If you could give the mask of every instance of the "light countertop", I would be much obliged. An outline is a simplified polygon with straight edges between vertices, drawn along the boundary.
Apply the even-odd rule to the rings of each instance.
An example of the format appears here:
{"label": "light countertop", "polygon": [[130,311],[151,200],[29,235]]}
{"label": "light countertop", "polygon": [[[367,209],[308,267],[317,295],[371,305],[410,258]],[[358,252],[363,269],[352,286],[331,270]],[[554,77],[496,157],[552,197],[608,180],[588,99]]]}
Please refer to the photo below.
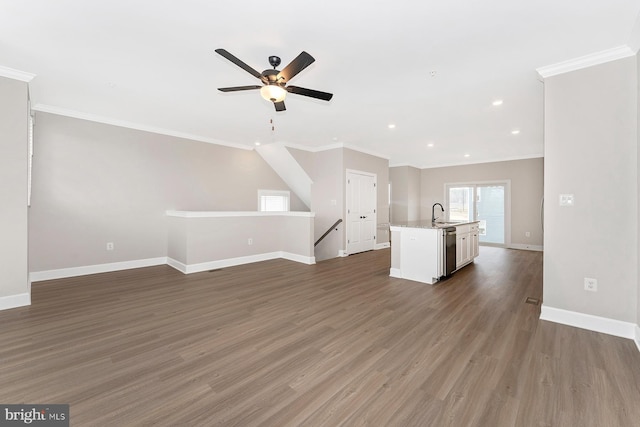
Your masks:
{"label": "light countertop", "polygon": [[433,223],[429,220],[417,220],[419,221],[397,222],[391,222],[391,227],[417,228],[428,229],[439,229],[475,223],[480,221],[462,221],[440,222]]}

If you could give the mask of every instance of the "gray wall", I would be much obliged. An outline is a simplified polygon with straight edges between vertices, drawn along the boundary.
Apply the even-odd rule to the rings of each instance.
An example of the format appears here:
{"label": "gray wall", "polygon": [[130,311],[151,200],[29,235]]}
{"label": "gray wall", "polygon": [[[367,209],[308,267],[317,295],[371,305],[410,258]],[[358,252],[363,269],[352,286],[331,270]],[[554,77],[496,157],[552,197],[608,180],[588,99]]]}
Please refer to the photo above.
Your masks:
{"label": "gray wall", "polygon": [[[349,149],[344,149],[344,157],[343,182],[346,182],[346,169],[358,170],[364,172],[373,173],[377,174],[377,222],[379,226],[376,235],[376,243],[380,244],[389,242],[389,232],[388,228],[389,218],[389,204],[388,195],[389,173],[389,163],[387,159],[382,158]],[[346,210],[343,210],[343,218],[346,218]],[[344,239],[346,243],[346,233]]]}
{"label": "gray wall", "polygon": [[[36,118],[32,206],[29,213],[30,226],[30,271],[40,271],[162,257],[167,256],[166,210],[253,211],[257,210],[257,189],[290,190],[256,152],[220,146],[39,112]],[[292,192],[291,210],[303,209],[303,205]],[[106,251],[106,242],[114,242],[115,251]]]}
{"label": "gray wall", "polygon": [[[545,79],[545,241],[544,264],[544,304],[549,307],[598,316],[626,322],[637,322],[638,250],[638,161],[637,146],[638,70],[635,56]],[[559,207],[559,194],[573,194],[576,201],[574,207]],[[584,291],[583,281],[584,277],[597,278],[598,292]]]}
{"label": "gray wall", "polygon": [[[349,149],[343,148],[337,148],[315,152],[308,152],[292,148],[288,148],[292,155],[312,179],[311,211],[315,213],[314,231],[316,240],[338,219],[346,220],[345,194],[346,170],[350,169],[377,174],[377,224],[386,224],[378,229],[376,233],[376,243],[381,244],[389,241],[389,233],[388,229],[389,215],[388,192],[389,173],[388,160]],[[331,232],[315,249],[316,262],[337,257],[339,252],[346,249],[346,225],[343,221],[338,227],[338,232]]]}
{"label": "gray wall", "polygon": [[[637,165],[640,165],[640,51],[636,56],[636,80],[638,89],[637,98],[637,143],[636,147],[637,155]],[[636,282],[637,304],[637,308],[636,325],[640,325],[640,235],[638,237],[637,255],[638,253],[637,264],[638,267],[637,272]],[[637,223],[639,234],[640,232],[640,173],[638,174],[637,185],[638,190],[637,197],[637,208],[638,212]],[[635,28],[638,30],[638,39],[637,41],[640,45],[640,24],[640,18]],[[640,334],[637,327],[636,330],[636,341],[640,349]]]}
{"label": "gray wall", "polygon": [[420,169],[410,166],[399,166],[389,168],[389,180],[391,184],[391,223],[395,223],[420,220],[420,204],[421,193],[420,189],[421,173]]}
{"label": "gray wall", "polygon": [[[488,181],[511,180],[511,244],[518,245],[543,246],[543,236],[541,218],[541,203],[543,195],[543,177],[544,163],[542,158],[529,159],[437,168],[423,169],[421,173],[421,220],[431,220],[431,207],[436,202],[444,204],[445,184],[450,183],[466,183]],[[530,237],[525,236],[525,232],[530,232]]]}
{"label": "gray wall", "polygon": [[[314,226],[314,242],[338,219],[344,219],[343,213],[344,205],[343,152],[341,148],[317,152],[313,153],[290,148],[288,149],[311,178],[313,182],[311,190],[311,203],[310,210],[315,213]],[[338,251],[344,247],[343,240],[343,231],[345,226],[344,222],[338,226],[338,231],[333,231],[315,247],[315,256],[317,261],[334,258],[338,255]]]}
{"label": "gray wall", "polygon": [[[0,308],[28,304],[29,298],[27,233],[28,235],[27,210],[28,143],[28,90],[27,83],[0,77],[0,198],[1,202],[0,217],[0,296]],[[16,300],[17,295],[20,301]]]}

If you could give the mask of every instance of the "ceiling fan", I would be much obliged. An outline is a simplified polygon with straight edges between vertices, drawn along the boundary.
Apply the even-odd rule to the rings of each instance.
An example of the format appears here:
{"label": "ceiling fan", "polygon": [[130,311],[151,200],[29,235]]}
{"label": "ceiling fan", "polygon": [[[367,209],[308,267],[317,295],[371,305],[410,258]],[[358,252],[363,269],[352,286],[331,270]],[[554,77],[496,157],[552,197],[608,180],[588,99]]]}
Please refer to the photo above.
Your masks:
{"label": "ceiling fan", "polygon": [[256,85],[219,88],[217,89],[223,92],[227,92],[260,89],[261,95],[267,100],[273,102],[276,111],[282,111],[286,110],[284,102],[287,93],[291,93],[327,101],[331,100],[333,94],[295,86],[286,86],[287,82],[315,61],[311,55],[304,51],[293,60],[281,72],[276,69],[281,64],[281,59],[276,56],[269,56],[269,62],[273,69],[268,69],[260,73],[224,49],[217,49],[214,51],[262,81],[262,86]]}

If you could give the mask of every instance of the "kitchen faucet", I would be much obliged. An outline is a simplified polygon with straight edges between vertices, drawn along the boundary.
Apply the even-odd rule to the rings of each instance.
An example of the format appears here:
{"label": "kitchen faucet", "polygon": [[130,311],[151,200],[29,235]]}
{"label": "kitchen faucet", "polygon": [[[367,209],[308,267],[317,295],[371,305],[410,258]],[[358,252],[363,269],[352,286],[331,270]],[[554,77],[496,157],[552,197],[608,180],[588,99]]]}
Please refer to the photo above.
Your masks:
{"label": "kitchen faucet", "polygon": [[432,207],[432,223],[435,223],[436,219],[435,214],[435,208],[436,206],[440,206],[443,214],[445,211],[444,207],[439,203],[434,203]]}

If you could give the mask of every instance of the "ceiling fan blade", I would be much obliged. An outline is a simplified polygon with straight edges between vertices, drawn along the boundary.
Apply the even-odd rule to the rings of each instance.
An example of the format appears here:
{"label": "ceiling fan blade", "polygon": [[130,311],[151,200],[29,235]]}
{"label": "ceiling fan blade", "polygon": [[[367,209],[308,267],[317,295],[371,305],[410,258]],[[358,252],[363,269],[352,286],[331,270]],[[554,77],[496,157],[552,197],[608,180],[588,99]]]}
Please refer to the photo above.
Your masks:
{"label": "ceiling fan blade", "polygon": [[284,101],[279,101],[281,102],[275,102],[274,104],[276,112],[277,111],[284,111],[286,110],[285,106]]}
{"label": "ceiling fan blade", "polygon": [[215,52],[219,54],[238,66],[251,74],[257,78],[262,79],[262,74],[257,71],[224,49],[216,49]]}
{"label": "ceiling fan blade", "polygon": [[250,86],[229,87],[221,88],[217,89],[223,92],[227,92],[240,91],[246,90],[261,89],[262,86],[256,85],[252,85]]}
{"label": "ceiling fan blade", "polygon": [[313,63],[315,60],[311,55],[304,51],[303,51],[281,71],[279,73],[277,77],[279,82],[282,78],[284,83],[288,82],[291,79],[296,75]]}
{"label": "ceiling fan blade", "polygon": [[284,88],[288,91],[288,92],[301,95],[319,99],[326,101],[332,100],[333,94],[319,91],[300,87],[294,86],[288,86]]}

